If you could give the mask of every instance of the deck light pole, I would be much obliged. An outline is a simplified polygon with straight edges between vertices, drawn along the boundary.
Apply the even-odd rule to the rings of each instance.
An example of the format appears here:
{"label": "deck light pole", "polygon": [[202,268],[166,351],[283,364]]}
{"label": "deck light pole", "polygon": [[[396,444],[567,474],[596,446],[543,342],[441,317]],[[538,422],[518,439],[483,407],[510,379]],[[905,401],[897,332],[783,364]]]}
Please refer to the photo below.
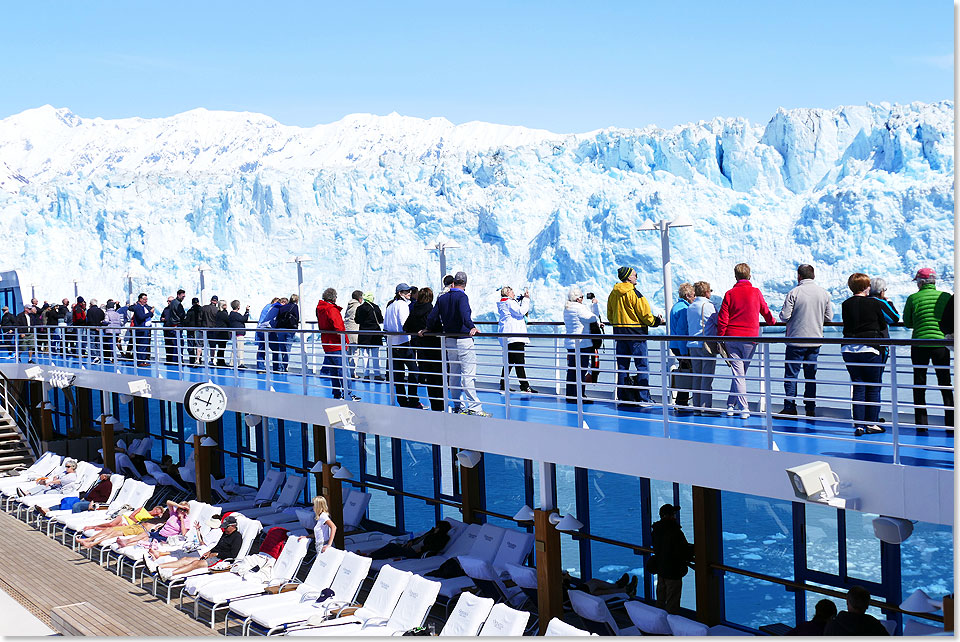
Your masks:
{"label": "deck light pole", "polygon": [[672,273],[669,238],[669,229],[676,227],[689,227],[693,225],[692,219],[687,214],[682,214],[672,221],[662,220],[656,222],[646,219],[640,227],[638,231],[648,231],[659,230],[661,235],[661,253],[663,277],[665,321],[667,334],[671,334],[670,317],[669,313],[672,303]]}
{"label": "deck light pole", "polygon": [[75,299],[79,296],[78,291],[78,280],[73,280],[74,288],[74,297]]}
{"label": "deck light pole", "polygon": [[[309,257],[297,256],[286,262],[291,263],[296,263],[297,267],[297,294],[298,296],[300,309],[303,310],[302,288],[303,280],[303,270],[302,263],[312,261]],[[300,328],[303,329],[303,316],[301,313],[300,318]]]}
{"label": "deck light pole", "polygon": [[128,271],[124,276],[127,282],[127,297],[126,302],[127,304],[131,303],[132,299],[133,283],[133,275]]}
{"label": "deck light pole", "polygon": [[459,244],[446,238],[441,233],[434,242],[426,245],[425,250],[429,252],[439,251],[441,284],[443,277],[447,274],[446,267],[446,261],[445,250],[450,249],[457,249],[461,247]]}
{"label": "deck light pole", "polygon": [[205,280],[204,275],[210,268],[202,263],[197,269],[199,273],[199,299],[202,306],[205,302],[204,296],[205,284]]}

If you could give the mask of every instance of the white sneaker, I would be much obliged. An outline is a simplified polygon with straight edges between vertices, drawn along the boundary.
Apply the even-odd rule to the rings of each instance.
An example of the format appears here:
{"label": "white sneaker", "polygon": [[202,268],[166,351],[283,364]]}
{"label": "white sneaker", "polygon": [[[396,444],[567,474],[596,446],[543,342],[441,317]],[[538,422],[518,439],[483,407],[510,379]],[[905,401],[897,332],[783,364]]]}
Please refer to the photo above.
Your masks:
{"label": "white sneaker", "polygon": [[736,411],[734,407],[729,405],[726,412],[726,416],[730,417],[734,417],[736,413]]}
{"label": "white sneaker", "polygon": [[158,566],[157,561],[146,551],[143,556],[143,560],[147,569],[152,574],[156,573]]}

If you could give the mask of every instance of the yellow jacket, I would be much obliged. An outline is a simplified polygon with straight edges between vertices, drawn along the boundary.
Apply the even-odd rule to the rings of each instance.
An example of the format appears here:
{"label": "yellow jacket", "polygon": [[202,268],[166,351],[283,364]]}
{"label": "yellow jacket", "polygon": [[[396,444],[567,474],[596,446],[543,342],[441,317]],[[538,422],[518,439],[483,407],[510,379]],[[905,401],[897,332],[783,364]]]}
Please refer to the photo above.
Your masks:
{"label": "yellow jacket", "polygon": [[640,331],[640,326],[656,326],[656,320],[652,312],[648,300],[637,292],[634,284],[627,282],[621,282],[616,284],[607,301],[607,314],[608,322],[615,327],[633,327]]}

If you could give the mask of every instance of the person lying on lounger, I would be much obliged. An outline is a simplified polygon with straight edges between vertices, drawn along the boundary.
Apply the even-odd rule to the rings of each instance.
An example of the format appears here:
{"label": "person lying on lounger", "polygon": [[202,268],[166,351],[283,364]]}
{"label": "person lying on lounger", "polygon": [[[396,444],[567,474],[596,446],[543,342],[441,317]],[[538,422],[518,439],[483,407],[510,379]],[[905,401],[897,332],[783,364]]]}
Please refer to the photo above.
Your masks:
{"label": "person lying on lounger", "polygon": [[419,536],[401,544],[391,542],[372,552],[369,556],[375,560],[404,558],[403,559],[427,557],[435,555],[444,549],[450,540],[449,532],[452,524],[444,520],[431,529]]}
{"label": "person lying on lounger", "polygon": [[117,542],[120,548],[125,547],[149,538],[159,542],[166,542],[168,537],[175,535],[186,535],[190,528],[191,522],[188,516],[189,506],[186,502],[180,503],[167,500],[167,519],[163,524],[158,526],[144,524],[144,528],[141,532],[128,536],[118,537]]}
{"label": "person lying on lounger", "polygon": [[[184,574],[197,569],[206,569],[215,565],[223,560],[235,559],[239,553],[242,546],[242,537],[238,530],[237,518],[232,515],[227,515],[221,520],[220,529],[224,532],[214,548],[198,557],[190,556],[160,564],[155,568],[164,569],[172,569],[171,576]],[[147,559],[147,566],[152,571],[152,564]]]}
{"label": "person lying on lounger", "polygon": [[[104,540],[124,536],[131,536],[143,532],[146,525],[161,525],[169,515],[162,507],[158,506],[148,511],[142,508],[130,516],[122,515],[109,523],[91,527],[99,532],[90,537],[78,536],[77,540],[80,545],[86,548],[91,548]],[[120,522],[115,524],[112,522]]]}

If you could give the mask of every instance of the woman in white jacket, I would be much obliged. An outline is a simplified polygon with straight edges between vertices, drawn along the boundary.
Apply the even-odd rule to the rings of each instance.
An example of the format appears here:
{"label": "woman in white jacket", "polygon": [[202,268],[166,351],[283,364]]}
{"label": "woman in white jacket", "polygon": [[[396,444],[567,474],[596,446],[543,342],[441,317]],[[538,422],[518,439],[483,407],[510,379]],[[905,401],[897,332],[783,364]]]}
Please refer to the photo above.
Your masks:
{"label": "woman in white jacket", "polygon": [[[563,312],[566,334],[571,335],[577,335],[589,333],[589,324],[594,323],[599,323],[599,305],[596,299],[593,299],[592,309],[583,303],[584,295],[579,286],[572,286],[568,292],[568,299]],[[570,338],[565,340],[567,355],[566,397],[568,403],[576,403],[577,385],[577,363],[576,356],[578,339]],[[584,404],[593,403],[585,395],[584,375],[588,372],[590,363],[590,356],[593,346],[593,339],[579,339],[580,357],[580,383],[582,400]]]}
{"label": "woman in white jacket", "polygon": [[[526,325],[525,318],[529,311],[531,299],[529,293],[526,289],[523,296],[517,299],[511,287],[506,286],[501,289],[501,298],[497,305],[499,321],[498,332],[512,334],[526,333]],[[507,348],[507,367],[502,369],[500,389],[505,390],[505,377],[510,368],[514,368],[520,383],[520,391],[530,393],[537,393],[530,385],[525,372],[525,347],[529,342],[528,337],[510,337],[501,339],[501,344]]]}

